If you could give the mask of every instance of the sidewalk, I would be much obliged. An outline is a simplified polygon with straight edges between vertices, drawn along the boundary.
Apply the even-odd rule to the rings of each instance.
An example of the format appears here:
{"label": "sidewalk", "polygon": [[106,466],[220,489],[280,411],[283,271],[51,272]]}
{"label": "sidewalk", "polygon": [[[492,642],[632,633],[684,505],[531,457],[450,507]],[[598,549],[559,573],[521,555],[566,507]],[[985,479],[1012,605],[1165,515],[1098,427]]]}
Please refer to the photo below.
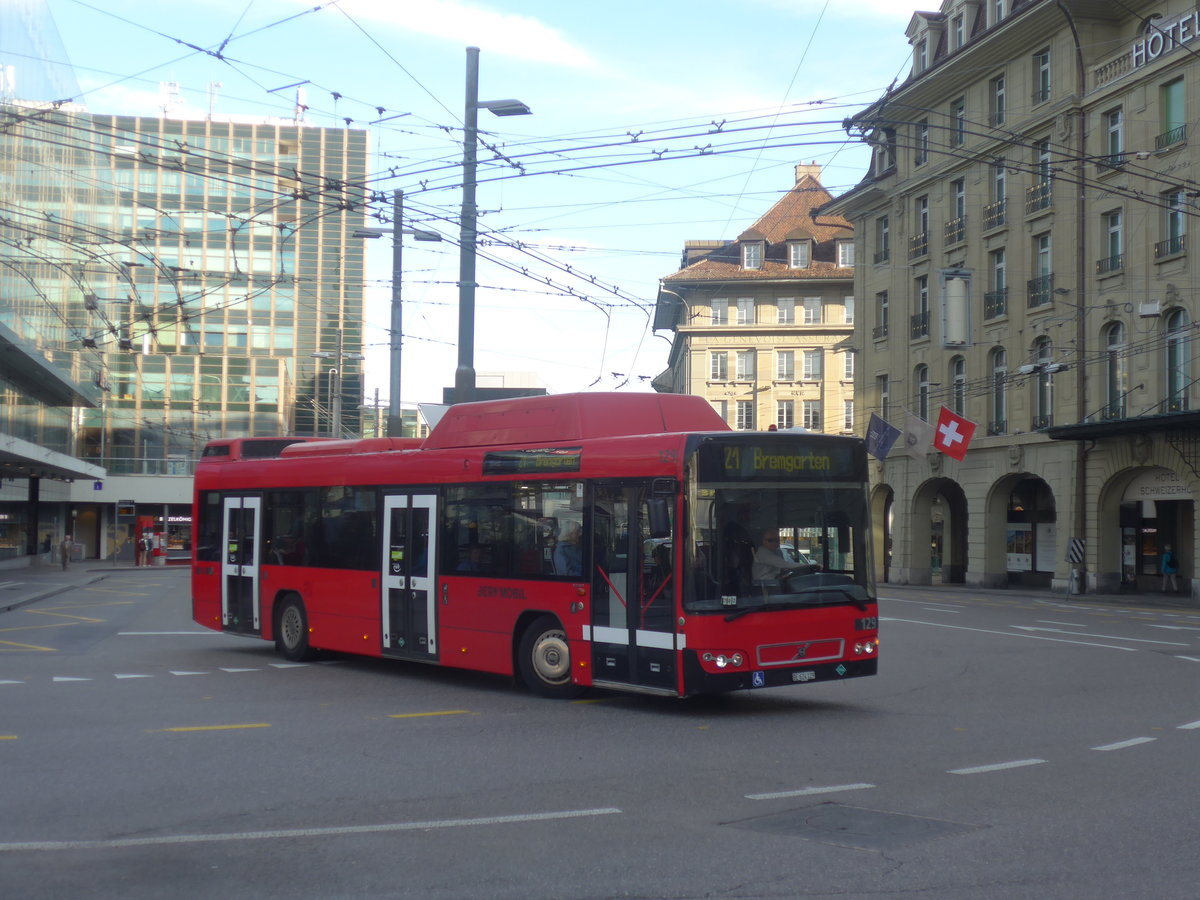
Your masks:
{"label": "sidewalk", "polygon": [[131,565],[114,565],[98,559],[72,563],[65,571],[59,566],[28,566],[0,570],[0,613],[10,611],[73,589],[97,582],[110,575],[119,573],[123,575],[134,572],[157,573],[180,571],[180,567],[138,567]]}
{"label": "sidewalk", "polygon": [[1174,609],[1200,611],[1200,602],[1187,593],[1139,592],[1069,594],[1052,590],[1025,587],[997,588],[976,587],[964,584],[944,584],[922,585],[879,583],[876,589],[878,597],[920,595],[924,598],[933,600],[939,595],[961,599],[973,596],[1031,598],[1070,604],[1087,605],[1103,604],[1116,607]]}

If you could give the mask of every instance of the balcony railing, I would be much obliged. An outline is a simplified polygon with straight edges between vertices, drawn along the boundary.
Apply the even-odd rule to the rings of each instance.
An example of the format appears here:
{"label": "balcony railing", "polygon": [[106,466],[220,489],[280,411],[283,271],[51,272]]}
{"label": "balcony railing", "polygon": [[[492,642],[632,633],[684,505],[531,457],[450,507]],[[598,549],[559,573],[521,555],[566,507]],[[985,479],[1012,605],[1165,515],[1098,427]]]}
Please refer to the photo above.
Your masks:
{"label": "balcony railing", "polygon": [[909,260],[914,259],[928,254],[928,231],[916,234],[910,239],[909,246]]}
{"label": "balcony railing", "polygon": [[1177,235],[1177,236],[1155,243],[1154,248],[1154,257],[1158,259],[1181,254],[1186,251],[1186,235]]}
{"label": "balcony railing", "polygon": [[1112,256],[1102,258],[1096,262],[1096,274],[1102,276],[1116,273],[1120,271],[1124,268],[1124,254],[1117,254]]}
{"label": "balcony railing", "polygon": [[944,231],[944,243],[948,246],[960,243],[965,240],[966,216],[961,216],[945,222]]}
{"label": "balcony railing", "polygon": [[875,326],[872,331],[872,338],[878,340],[888,336],[888,323],[883,323],[883,324]]}
{"label": "balcony railing", "polygon": [[1032,419],[1032,426],[1033,430],[1039,430],[1051,427],[1053,424],[1053,414],[1046,414],[1044,415],[1035,415]]}
{"label": "balcony railing", "polygon": [[1043,85],[1036,88],[1035,89],[1032,94],[1032,103],[1035,105],[1048,101],[1050,97],[1050,90],[1049,86]]}
{"label": "balcony railing", "polygon": [[1002,197],[1001,199],[984,207],[983,228],[987,230],[1003,226],[1006,221],[1006,200]]}
{"label": "balcony railing", "polygon": [[1113,170],[1122,168],[1128,160],[1129,156],[1127,153],[1121,152],[1099,157],[1095,160],[1097,167],[1102,170]]}
{"label": "balcony railing", "polygon": [[1007,288],[997,289],[984,294],[984,313],[985,319],[994,319],[1007,315]]}
{"label": "balcony railing", "polygon": [[1027,308],[1039,307],[1051,303],[1053,295],[1053,274],[1047,274],[1030,279],[1027,284],[1028,294]]}
{"label": "balcony railing", "polygon": [[1126,406],[1123,399],[1109,403],[1101,410],[1101,418],[1104,420],[1110,420],[1126,418]]}
{"label": "balcony railing", "polygon": [[1001,435],[1007,433],[1007,424],[1006,420],[989,421],[987,432],[990,435]]}
{"label": "balcony railing", "polygon": [[1052,180],[1043,180],[1026,190],[1026,215],[1050,208],[1052,204]]}
{"label": "balcony railing", "polygon": [[1162,150],[1174,145],[1181,143],[1186,139],[1186,123],[1171,129],[1161,134],[1156,137],[1156,150]]}
{"label": "balcony railing", "polygon": [[911,338],[914,339],[928,337],[929,333],[929,321],[930,315],[928,311],[924,311],[911,315]]}
{"label": "balcony railing", "polygon": [[890,258],[890,250],[887,246],[874,252],[874,263],[879,264],[888,261]]}

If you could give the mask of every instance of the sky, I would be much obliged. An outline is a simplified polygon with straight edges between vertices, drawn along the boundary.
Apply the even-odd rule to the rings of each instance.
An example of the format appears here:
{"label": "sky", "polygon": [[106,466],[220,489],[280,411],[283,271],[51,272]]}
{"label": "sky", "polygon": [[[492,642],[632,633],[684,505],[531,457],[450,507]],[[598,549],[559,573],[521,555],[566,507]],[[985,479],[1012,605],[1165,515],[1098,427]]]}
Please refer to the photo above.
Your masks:
{"label": "sky", "polygon": [[[534,114],[500,118],[480,110],[478,207],[481,233],[477,270],[475,367],[478,372],[530,373],[553,393],[581,390],[645,390],[666,365],[670,334],[649,327],[659,279],[676,271],[687,239],[734,239],[793,185],[795,163],[819,162],[824,184],[835,196],[856,184],[866,170],[866,152],[840,125],[908,71],[910,51],[903,33],[915,7],[895,0],[742,0],[737,4],[695,0],[610,0],[606,4],[554,0],[164,0],[41,0],[51,11],[82,90],[80,100],[93,112],[158,116],[164,103],[163,81],[180,85],[170,115],[292,117],[300,90],[307,124],[370,130],[372,187],[390,197],[394,188],[405,191],[405,226],[439,231],[445,243],[404,242],[403,404],[436,401],[453,381],[457,358],[458,248],[466,47],[480,47],[479,99],[521,99]],[[366,319],[367,401],[377,387],[386,400],[391,254],[389,239],[369,242]]]}

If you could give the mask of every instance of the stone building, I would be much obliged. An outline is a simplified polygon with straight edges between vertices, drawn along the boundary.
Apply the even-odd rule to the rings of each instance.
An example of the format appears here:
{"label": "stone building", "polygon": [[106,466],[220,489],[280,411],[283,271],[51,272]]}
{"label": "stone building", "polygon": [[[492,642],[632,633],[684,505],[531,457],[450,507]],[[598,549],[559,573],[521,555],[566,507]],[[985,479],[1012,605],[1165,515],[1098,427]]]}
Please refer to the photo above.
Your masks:
{"label": "stone building", "polygon": [[1199,554],[1194,509],[1200,478],[1195,349],[1197,255],[1187,240],[1198,194],[1194,125],[1200,113],[1200,17],[1194,3],[1078,0],[945,0],[938,12],[916,12],[906,32],[914,58],[909,77],[847,123],[872,149],[872,166],[859,185],[820,211],[846,217],[856,228],[858,405],[899,425],[906,413],[934,423],[942,405],[978,424],[965,460],[897,447],[873,469],[879,576],[898,583],[960,582],[988,586],[1030,584],[1106,592],[1158,589],[1160,556],[1170,544],[1181,558],[1184,590],[1190,592]]}
{"label": "stone building", "polygon": [[680,270],[661,280],[653,328],[674,332],[668,367],[653,384],[659,392],[689,393],[707,398],[733,428],[745,430],[802,427],[815,431],[841,433],[855,430],[853,386],[855,356],[844,345],[852,334],[855,312],[852,294],[854,247],[849,223],[835,215],[813,217],[813,211],[833,199],[820,182],[819,165],[797,165],[795,184],[755,223],[735,240],[687,240]]}

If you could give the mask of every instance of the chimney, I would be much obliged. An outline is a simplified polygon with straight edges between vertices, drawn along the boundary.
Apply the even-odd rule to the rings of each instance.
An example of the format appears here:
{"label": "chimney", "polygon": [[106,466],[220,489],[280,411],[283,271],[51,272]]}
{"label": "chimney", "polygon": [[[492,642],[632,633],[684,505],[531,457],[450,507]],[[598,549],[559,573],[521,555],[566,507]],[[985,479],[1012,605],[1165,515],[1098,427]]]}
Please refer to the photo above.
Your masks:
{"label": "chimney", "polygon": [[797,185],[802,180],[805,175],[810,176],[819,183],[822,167],[815,161],[808,164],[799,164],[795,166],[795,176]]}

